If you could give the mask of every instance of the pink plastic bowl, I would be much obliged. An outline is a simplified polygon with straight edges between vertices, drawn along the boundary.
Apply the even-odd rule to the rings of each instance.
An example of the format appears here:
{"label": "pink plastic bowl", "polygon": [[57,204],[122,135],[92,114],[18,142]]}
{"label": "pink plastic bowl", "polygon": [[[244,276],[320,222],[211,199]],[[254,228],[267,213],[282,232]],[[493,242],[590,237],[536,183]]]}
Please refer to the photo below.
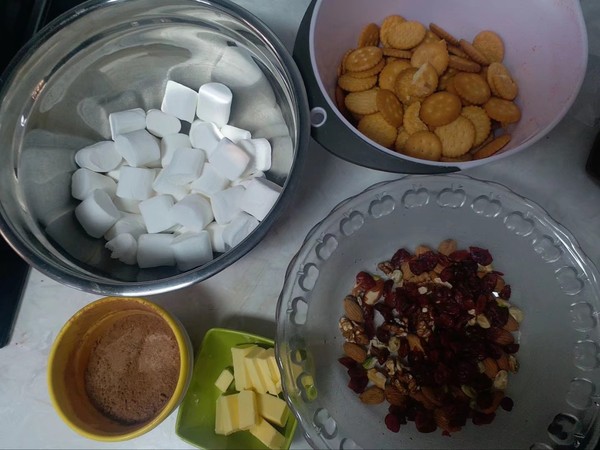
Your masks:
{"label": "pink plastic bowl", "polygon": [[588,48],[586,28],[578,0],[505,0],[493,2],[478,0],[317,0],[310,25],[310,55],[312,68],[323,96],[337,117],[333,118],[342,122],[353,132],[377,151],[386,153],[395,157],[434,166],[447,166],[448,163],[426,161],[405,156],[383,147],[358,132],[336,109],[334,96],[338,66],[344,53],[355,46],[360,32],[365,25],[371,22],[380,24],[385,17],[396,13],[410,20],[416,20],[427,25],[433,21],[457,37],[471,41],[480,30],[489,29],[498,33],[504,41],[506,50],[504,62],[520,85],[517,101],[522,111],[521,121],[510,128],[512,141],[498,153],[486,159],[452,164],[462,170],[500,159],[523,150],[543,137],[563,118],[573,103],[579,91],[586,71]]}

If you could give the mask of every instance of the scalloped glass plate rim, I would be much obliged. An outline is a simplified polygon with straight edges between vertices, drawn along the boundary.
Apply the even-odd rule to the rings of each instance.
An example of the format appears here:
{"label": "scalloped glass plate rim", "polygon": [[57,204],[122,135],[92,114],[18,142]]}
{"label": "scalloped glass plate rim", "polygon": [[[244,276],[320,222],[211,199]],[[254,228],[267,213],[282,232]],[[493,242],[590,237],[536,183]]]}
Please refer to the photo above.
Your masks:
{"label": "scalloped glass plate rim", "polygon": [[[286,340],[290,331],[286,328],[288,319],[289,303],[293,298],[287,296],[298,279],[294,272],[306,259],[309,253],[315,251],[314,241],[321,242],[326,230],[330,230],[340,219],[339,214],[351,211],[354,205],[370,198],[376,194],[392,194],[396,196],[406,190],[439,185],[454,186],[473,184],[481,188],[480,195],[492,191],[497,195],[503,196],[519,203],[523,209],[534,215],[544,227],[551,229],[557,242],[582,266],[587,282],[595,293],[593,300],[597,308],[599,292],[598,281],[599,277],[597,269],[585,254],[570,231],[549,216],[546,210],[536,203],[516,193],[500,183],[477,179],[466,175],[449,174],[447,175],[408,175],[392,181],[384,181],[371,186],[361,192],[342,201],[309,231],[298,251],[293,257],[286,271],[285,282],[279,298],[276,312],[277,330],[277,343],[276,348],[279,366],[285,375],[289,375],[289,355],[285,352],[289,350]],[[288,392],[297,388],[284,375],[284,387],[287,399],[299,422],[305,431],[305,437],[315,447],[330,446],[328,440],[323,438],[323,429],[315,429],[314,420],[299,413],[294,397]],[[600,435],[598,428],[592,426],[589,435],[585,436],[583,443],[597,442]],[[353,441],[342,437],[341,444],[338,436],[336,443],[342,445],[354,445]],[[593,411],[592,425],[598,422],[598,413]],[[392,255],[381,255],[383,259]],[[319,381],[317,377],[316,383],[318,388]],[[593,331],[597,334],[597,327]],[[342,235],[342,239],[348,237]]]}

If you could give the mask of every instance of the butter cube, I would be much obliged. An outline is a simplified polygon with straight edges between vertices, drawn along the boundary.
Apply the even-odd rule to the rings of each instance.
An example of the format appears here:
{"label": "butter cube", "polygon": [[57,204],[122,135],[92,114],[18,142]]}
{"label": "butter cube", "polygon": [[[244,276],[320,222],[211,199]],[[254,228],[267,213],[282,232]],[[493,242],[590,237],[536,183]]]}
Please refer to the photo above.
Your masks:
{"label": "butter cube", "polygon": [[269,352],[266,350],[262,350],[254,359],[254,361],[259,373],[258,374],[267,392],[274,395],[278,395],[281,391],[278,390],[272,376],[268,361],[269,357]]}
{"label": "butter cube", "polygon": [[257,397],[259,415],[270,422],[281,427],[285,426],[286,423],[289,416],[289,410],[285,401],[278,397],[268,394],[259,394]]}
{"label": "butter cube", "polygon": [[258,368],[256,362],[256,357],[264,350],[259,347],[255,347],[249,352],[244,356],[244,363],[246,368],[247,382],[250,381],[250,386],[246,386],[253,389],[259,393],[266,393],[267,389],[261,376]]}
{"label": "butter cube", "polygon": [[222,392],[226,392],[231,384],[234,378],[233,374],[228,369],[224,369],[219,376],[215,382],[215,386]]}
{"label": "butter cube", "polygon": [[249,430],[258,424],[259,417],[256,396],[254,392],[250,390],[243,390],[236,394],[237,399],[239,425],[239,430]]}
{"label": "butter cube", "polygon": [[231,351],[233,363],[234,374],[235,390],[240,391],[248,388],[252,386],[250,386],[246,376],[246,370],[244,360],[245,355],[258,346],[254,345],[251,345],[244,347],[232,347]]}
{"label": "butter cube", "polygon": [[250,433],[253,435],[269,448],[272,449],[278,449],[283,448],[285,441],[284,436],[276,430],[273,426],[269,424],[266,420],[260,419],[257,425],[250,429]]}
{"label": "butter cube", "polygon": [[267,359],[272,378],[274,380],[275,384],[281,386],[281,375],[279,369],[277,365],[273,347],[268,349],[266,349],[265,358]]}
{"label": "butter cube", "polygon": [[239,410],[237,394],[233,395],[225,396],[219,396],[216,403],[215,424],[215,434],[228,435],[239,430]]}

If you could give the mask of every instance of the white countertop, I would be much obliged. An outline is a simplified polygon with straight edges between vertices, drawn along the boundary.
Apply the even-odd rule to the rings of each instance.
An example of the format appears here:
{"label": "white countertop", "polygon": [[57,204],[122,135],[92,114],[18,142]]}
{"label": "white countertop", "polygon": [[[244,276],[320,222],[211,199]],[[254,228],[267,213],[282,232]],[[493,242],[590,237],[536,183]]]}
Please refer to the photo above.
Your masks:
{"label": "white countertop", "polygon": [[[270,337],[275,337],[275,310],[287,265],[310,229],[340,201],[379,181],[395,179],[402,175],[384,173],[355,166],[333,156],[315,142],[311,142],[308,152],[308,164],[301,190],[295,194],[290,206],[260,244],[232,266],[206,281],[185,289],[150,298],[178,316],[186,327],[197,349],[206,330],[216,326],[238,329]],[[91,441],[77,435],[62,422],[51,406],[46,385],[46,360],[53,340],[64,323],[78,310],[99,297],[65,287],[32,269],[11,342],[0,350],[0,448],[192,448],[175,435],[176,412],[152,431],[134,440],[113,444]],[[545,138],[523,153],[463,173],[472,177],[499,182],[544,207],[552,217],[572,232],[584,251],[596,265],[600,267],[600,184],[585,173],[584,167],[593,139],[599,129],[590,127],[592,115],[584,115],[586,98],[582,98],[557,127]],[[291,51],[298,26],[310,0],[235,0],[259,17],[276,33]],[[582,5],[590,27],[590,53],[599,56],[600,7],[591,0],[583,0]],[[307,448],[299,429],[291,448]],[[590,70],[599,71],[597,60],[591,60]]]}

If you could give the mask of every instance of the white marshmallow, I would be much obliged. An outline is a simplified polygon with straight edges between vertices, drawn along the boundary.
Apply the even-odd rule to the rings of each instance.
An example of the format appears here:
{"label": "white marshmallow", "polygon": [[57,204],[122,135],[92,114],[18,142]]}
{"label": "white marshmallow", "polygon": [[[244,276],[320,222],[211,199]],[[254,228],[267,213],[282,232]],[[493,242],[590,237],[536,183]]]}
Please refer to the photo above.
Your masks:
{"label": "white marshmallow", "polygon": [[135,237],[128,233],[122,233],[111,239],[104,245],[111,253],[111,258],[118,259],[125,264],[134,265],[137,261],[137,242]]}
{"label": "white marshmallow", "polygon": [[115,138],[115,142],[117,150],[130,166],[137,167],[146,166],[160,160],[160,147],[157,139],[144,129],[125,134],[120,135]]}
{"label": "white marshmallow", "polygon": [[166,176],[168,181],[176,185],[185,185],[192,182],[199,177],[201,170],[206,158],[204,151],[199,149],[191,148],[179,148],[174,153],[170,164],[166,169]]}
{"label": "white marshmallow", "polygon": [[249,103],[272,106],[275,104],[275,96],[271,85],[259,67],[254,60],[252,54],[246,48],[238,47],[226,47],[220,59],[213,69],[211,76],[212,81],[221,82],[228,86],[232,91],[236,99],[236,107],[243,107]]}
{"label": "white marshmallow", "polygon": [[110,196],[114,195],[117,189],[117,184],[113,179],[105,175],[97,173],[85,168],[80,168],[74,172],[71,178],[71,195],[78,200],[83,200],[89,196],[94,191],[98,189],[105,190]]}
{"label": "white marshmallow", "polygon": [[186,271],[204,264],[212,260],[213,256],[211,244],[209,235],[207,231],[201,231],[198,233],[184,233],[174,238],[171,243],[171,246],[177,266],[182,271]]}
{"label": "white marshmallow", "polygon": [[214,252],[223,253],[227,250],[223,237],[223,232],[227,224],[219,224],[216,222],[211,222],[204,230],[208,232],[212,248]]}
{"label": "white marshmallow", "polygon": [[111,134],[113,140],[119,135],[124,134],[143,129],[146,127],[146,112],[140,108],[137,108],[128,110],[110,113],[109,116],[109,122]]}
{"label": "white marshmallow", "polygon": [[206,162],[203,167],[199,177],[194,181],[190,185],[192,192],[197,192],[209,197],[213,194],[226,188],[229,184],[229,180],[215,170],[211,163]]}
{"label": "white marshmallow", "polygon": [[236,180],[231,183],[232,186],[240,185],[244,187],[246,187],[248,183],[249,183],[255,178],[265,178],[265,173],[261,171],[253,171],[253,172],[243,178]]}
{"label": "white marshmallow", "polygon": [[258,220],[249,214],[242,212],[233,218],[224,228],[222,234],[223,241],[227,249],[234,247],[244,240],[259,224]]}
{"label": "white marshmallow", "polygon": [[155,234],[142,234],[138,239],[137,261],[140,268],[147,268],[161,266],[174,266],[175,262],[173,251],[170,245],[173,240],[173,234],[157,233]]}
{"label": "white marshmallow", "polygon": [[161,157],[161,163],[164,168],[169,165],[171,161],[173,155],[175,151],[179,148],[188,148],[192,146],[189,135],[178,133],[165,136],[161,141],[160,145]]}
{"label": "white marshmallow", "polygon": [[152,183],[153,183],[155,176],[155,169],[140,168],[127,166],[122,166],[116,192],[117,196],[125,199],[140,200],[145,200],[153,195]]}
{"label": "white marshmallow", "polygon": [[139,206],[146,228],[149,233],[159,233],[169,229],[175,224],[170,211],[173,205],[173,197],[169,195],[163,195],[161,194],[140,202]]}
{"label": "white marshmallow", "polygon": [[200,120],[196,120],[191,125],[189,135],[189,137],[192,147],[204,150],[209,157],[217,146],[219,142],[224,136],[214,123],[208,122],[204,122]]}
{"label": "white marshmallow", "polygon": [[189,189],[188,185],[178,185],[169,180],[169,171],[167,166],[167,168],[160,170],[153,183],[153,188],[157,193],[162,194],[167,194],[173,196],[176,200],[180,200],[189,194]]}
{"label": "white marshmallow", "polygon": [[230,140],[224,137],[219,143],[213,153],[209,157],[209,161],[213,166],[215,170],[228,179],[232,181],[238,178],[244,173],[248,166],[250,161],[250,157],[245,151]]}
{"label": "white marshmallow", "polygon": [[75,162],[81,167],[89,169],[95,172],[108,172],[116,168],[122,161],[122,157],[117,150],[114,141],[102,141],[81,149],[75,154]]}
{"label": "white marshmallow", "polygon": [[235,186],[216,192],[210,196],[211,205],[213,210],[214,217],[217,223],[222,224],[228,223],[237,215],[241,212],[240,202],[244,193],[245,189],[243,186]]}
{"label": "white marshmallow", "polygon": [[165,113],[169,114],[187,122],[192,122],[195,116],[198,96],[196,91],[174,81],[170,80],[167,82],[161,106],[161,110]]}
{"label": "white marshmallow", "polygon": [[198,232],[204,229],[209,223],[213,221],[214,217],[210,201],[200,194],[190,194],[175,204],[171,210],[171,214],[174,222],[181,225],[187,229],[194,232]]}
{"label": "white marshmallow", "polygon": [[87,233],[94,238],[98,238],[104,235],[120,217],[120,213],[113,203],[109,195],[103,190],[97,189],[75,208],[75,215],[79,222]]}
{"label": "white marshmallow", "polygon": [[204,84],[199,88],[198,95],[197,111],[196,112],[198,118],[207,122],[213,122],[219,127],[226,125],[229,121],[230,114],[233,95],[230,89],[222,83],[210,82]]}
{"label": "white marshmallow", "polygon": [[240,199],[240,206],[242,210],[250,214],[260,221],[262,221],[271,209],[277,200],[282,190],[280,186],[264,178],[254,178],[245,185],[245,190]]}
{"label": "white marshmallow", "polygon": [[162,138],[168,135],[179,133],[181,129],[181,121],[176,117],[156,109],[150,109],[146,115],[146,129],[155,136]]}
{"label": "white marshmallow", "polygon": [[232,142],[237,143],[241,140],[246,139],[251,139],[251,132],[247,130],[243,129],[227,124],[227,125],[222,126],[220,130],[223,136],[231,140]]}
{"label": "white marshmallow", "polygon": [[255,138],[257,139],[242,140],[237,143],[246,153],[250,155],[251,159],[249,166],[251,171],[267,171],[271,168],[272,154],[272,149],[268,140],[264,138]]}
{"label": "white marshmallow", "polygon": [[119,181],[121,167],[127,165],[125,161],[121,158],[121,163],[116,167],[114,169],[107,172],[106,175],[110,177],[117,182]]}
{"label": "white marshmallow", "polygon": [[113,202],[117,208],[122,212],[125,213],[140,214],[139,206],[140,200],[130,199],[124,198],[117,196],[113,196]]}
{"label": "white marshmallow", "polygon": [[104,234],[104,238],[109,241],[122,234],[128,234],[132,236],[136,239],[142,234],[148,233],[147,232],[143,218],[140,214],[137,214],[122,212],[121,216],[109,230]]}

